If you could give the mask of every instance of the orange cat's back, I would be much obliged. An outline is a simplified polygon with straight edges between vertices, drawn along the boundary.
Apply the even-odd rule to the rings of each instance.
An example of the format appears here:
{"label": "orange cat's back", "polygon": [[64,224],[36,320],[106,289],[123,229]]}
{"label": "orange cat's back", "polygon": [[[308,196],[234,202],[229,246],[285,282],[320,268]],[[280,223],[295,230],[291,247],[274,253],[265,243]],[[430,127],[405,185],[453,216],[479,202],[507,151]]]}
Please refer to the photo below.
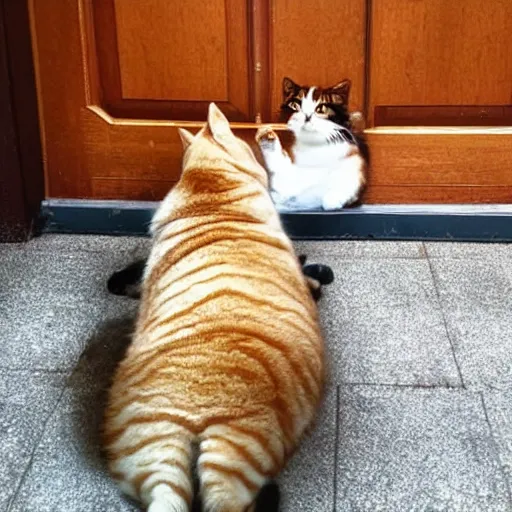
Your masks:
{"label": "orange cat's back", "polygon": [[[313,422],[321,397],[323,381],[323,346],[315,307],[288,237],[284,234],[266,188],[266,176],[248,148],[232,134],[224,117],[212,106],[207,125],[195,138],[184,136],[190,147],[186,154],[182,182],[162,204],[153,224],[154,241],[145,276],[140,313],[133,342],[115,376],[106,412],[104,439],[110,470],[125,492],[147,505],[150,512],[188,510],[193,498],[193,467],[197,466],[201,494],[206,510],[233,511],[253,510],[260,490],[279,472],[296,447],[305,429]],[[213,181],[220,176],[231,183],[224,195],[207,191],[194,193],[194,215],[190,211],[190,179],[198,165],[210,169]]]}

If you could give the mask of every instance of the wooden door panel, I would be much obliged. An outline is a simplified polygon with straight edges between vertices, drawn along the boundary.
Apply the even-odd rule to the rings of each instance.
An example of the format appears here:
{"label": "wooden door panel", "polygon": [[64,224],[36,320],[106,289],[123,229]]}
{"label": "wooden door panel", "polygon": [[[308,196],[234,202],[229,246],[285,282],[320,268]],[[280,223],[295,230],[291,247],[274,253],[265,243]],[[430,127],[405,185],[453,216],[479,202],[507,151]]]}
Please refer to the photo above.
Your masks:
{"label": "wooden door panel", "polygon": [[379,128],[367,131],[367,136],[372,150],[371,154],[373,165],[380,169],[387,166],[387,172],[370,174],[370,183],[375,186],[389,186],[399,184],[411,186],[422,186],[509,187],[512,191],[512,128],[495,129],[494,133],[484,129],[472,129],[426,128],[419,131],[405,128]]}
{"label": "wooden door panel", "polygon": [[325,86],[333,85],[345,78],[350,78],[352,82],[350,109],[363,111],[365,79],[366,0],[346,0],[342,2],[332,2],[332,0],[317,0],[313,2],[301,2],[294,0],[272,0],[271,7],[271,104],[272,120],[277,120],[280,106],[282,102],[282,80],[287,75],[298,83]]}
{"label": "wooden door panel", "polygon": [[114,116],[150,119],[204,120],[209,102],[215,101],[231,121],[249,121],[253,115],[250,102],[251,78],[249,71],[249,29],[247,4],[238,0],[215,0],[205,3],[196,3],[185,0],[146,0],[142,2],[128,2],[124,0],[96,0],[84,2],[84,9],[93,11],[85,19],[94,26],[87,31],[90,52],[98,58],[91,64],[98,67],[98,85],[100,89],[100,103],[108,113]]}
{"label": "wooden door panel", "polygon": [[[211,0],[207,2],[190,2],[186,0],[178,0],[171,2],[164,0],[145,0],[141,2],[126,2],[126,0],[114,0],[121,81],[121,91],[124,99],[137,99],[199,101],[206,99],[219,102],[228,100],[226,22],[226,2],[222,0]],[[201,32],[191,30],[200,20]]]}
{"label": "wooden door panel", "polygon": [[119,197],[128,198],[133,201],[160,201],[171,188],[175,185],[175,181],[154,180],[136,179],[127,180],[122,178],[92,178],[92,193],[95,199],[110,199]]}
{"label": "wooden door panel", "polygon": [[[371,20],[370,97],[370,116],[379,125],[451,124],[482,125],[497,124],[512,124],[511,109],[487,109],[486,106],[509,106],[512,99],[512,32],[510,22],[512,18],[512,3],[507,0],[466,0],[458,2],[447,2],[443,0],[373,0]],[[375,108],[380,109],[374,117]]]}
{"label": "wooden door panel", "polygon": [[[91,186],[91,197],[114,198],[120,193],[126,198],[144,200],[161,200],[180,176],[182,155],[182,143],[177,130],[177,126],[183,127],[195,134],[203,123],[193,122],[149,121],[120,120],[113,118],[97,107],[91,107],[83,110],[82,122],[84,137],[84,164],[88,170]],[[263,164],[254,140],[256,129],[254,125],[236,124],[233,131],[248,143]],[[124,182],[116,194],[115,182]]]}
{"label": "wooden door panel", "polygon": [[375,204],[419,204],[423,203],[434,204],[506,204],[512,202],[512,188],[507,186],[501,187],[471,186],[439,186],[421,185],[413,186],[400,184],[385,186],[371,186],[365,194],[365,202]]}
{"label": "wooden door panel", "polygon": [[[417,37],[407,25],[420,20],[421,44],[431,44],[432,20],[439,21],[439,0],[394,0],[384,5],[383,0],[374,0],[371,23],[366,20],[365,1],[348,0],[335,6],[323,0],[315,5],[284,0],[211,0],[206,22],[183,0],[149,0],[142,2],[127,0],[29,0],[48,197],[160,200],[179,178],[182,154],[177,128],[182,126],[196,131],[204,122],[209,101],[216,99],[233,123],[235,132],[251,143],[261,161],[253,140],[258,124],[251,122],[259,115],[264,122],[279,108],[282,76],[289,75],[298,81],[326,85],[348,76],[353,80],[352,109],[364,107],[365,89],[369,88],[370,119],[377,109],[394,109],[389,121],[401,116],[410,124],[419,124],[419,110],[442,108],[446,125],[464,110],[469,117],[483,105],[488,107],[494,125],[510,110],[510,66],[506,57],[499,70],[485,67],[485,59],[463,60],[481,78],[469,87],[463,80],[462,65],[455,63],[446,92],[430,84],[423,93],[419,78],[429,71],[438,80],[443,79],[428,58],[429,48],[403,48]],[[369,203],[405,203],[512,202],[512,129],[419,129],[411,128],[372,128],[367,133],[372,156],[369,187],[362,201]],[[453,6],[448,7],[448,19],[457,21],[472,52],[492,46],[496,59],[511,36],[503,30],[500,16],[508,13],[508,2],[493,0],[482,7],[492,20],[476,16],[480,37],[475,29],[470,35],[479,41],[468,40],[468,25],[457,19]],[[196,35],[178,42],[168,33],[177,19]],[[365,76],[365,26],[371,26],[370,75]],[[502,37],[499,51],[492,45],[487,24],[494,23]],[[402,61],[420,54],[420,63],[409,70]],[[447,59],[455,59],[456,54],[446,45]],[[484,72],[494,73],[488,89]],[[423,19],[413,7],[423,6]],[[475,9],[476,0],[463,4]],[[480,102],[463,106],[460,101]],[[435,104],[442,99],[454,104]],[[210,55],[211,63],[201,62]],[[434,55],[445,55],[434,49]]]}

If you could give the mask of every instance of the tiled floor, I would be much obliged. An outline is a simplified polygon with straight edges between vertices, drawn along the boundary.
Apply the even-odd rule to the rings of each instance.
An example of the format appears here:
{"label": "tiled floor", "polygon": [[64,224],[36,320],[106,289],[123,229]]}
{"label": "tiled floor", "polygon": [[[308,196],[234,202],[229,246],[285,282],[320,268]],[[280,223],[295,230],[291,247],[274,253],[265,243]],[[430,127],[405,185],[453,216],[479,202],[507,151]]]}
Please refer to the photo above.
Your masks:
{"label": "tiled floor", "polygon": [[[512,509],[512,245],[355,242],[299,242],[296,246],[314,260],[332,265],[337,276],[319,304],[327,342],[330,365],[329,388],[316,430],[306,441],[281,478],[285,511],[394,512],[425,511],[495,512]],[[48,235],[24,245],[0,245],[0,512],[62,512],[134,511],[138,508],[121,498],[106,474],[98,451],[97,432],[105,388],[127,337],[137,302],[108,295],[104,284],[109,274],[146,250],[146,239]]]}

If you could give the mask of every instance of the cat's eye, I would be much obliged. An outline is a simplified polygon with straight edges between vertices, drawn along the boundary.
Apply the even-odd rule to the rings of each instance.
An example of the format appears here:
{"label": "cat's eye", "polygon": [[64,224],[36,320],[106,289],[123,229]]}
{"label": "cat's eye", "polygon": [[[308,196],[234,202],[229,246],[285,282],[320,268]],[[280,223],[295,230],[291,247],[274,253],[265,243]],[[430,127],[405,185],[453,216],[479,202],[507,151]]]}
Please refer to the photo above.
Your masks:
{"label": "cat's eye", "polygon": [[299,105],[297,101],[291,101],[288,106],[293,110],[295,111],[299,111]]}
{"label": "cat's eye", "polygon": [[318,114],[326,114],[327,112],[327,107],[325,105],[321,104],[316,107],[315,112]]}

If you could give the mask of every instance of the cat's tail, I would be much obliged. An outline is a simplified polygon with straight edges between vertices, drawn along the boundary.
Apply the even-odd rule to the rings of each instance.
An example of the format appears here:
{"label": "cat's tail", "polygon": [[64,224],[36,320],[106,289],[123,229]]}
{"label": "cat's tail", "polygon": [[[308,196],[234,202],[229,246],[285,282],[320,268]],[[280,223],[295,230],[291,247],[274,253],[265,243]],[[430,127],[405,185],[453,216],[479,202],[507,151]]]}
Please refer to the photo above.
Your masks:
{"label": "cat's tail", "polygon": [[[253,508],[250,508],[251,512],[278,512],[280,504],[280,493],[278,483],[272,480],[264,484],[257,496]],[[196,493],[192,505],[191,512],[203,512],[202,501],[200,495]]]}
{"label": "cat's tail", "polygon": [[[166,484],[162,484],[154,488],[153,495],[153,500],[149,506],[148,512],[187,512],[189,508],[182,498],[176,494],[175,490],[170,487]],[[254,505],[253,512],[279,512],[280,494],[278,484],[274,481],[268,481],[260,490],[256,498]],[[195,497],[192,504],[192,512],[200,512],[202,509],[202,501],[199,495]]]}
{"label": "cat's tail", "polygon": [[166,483],[158,484],[153,490],[152,495],[152,500],[147,510],[149,512],[188,512],[189,508],[188,504],[181,496],[177,494],[175,490]]}
{"label": "cat's tail", "polygon": [[[278,512],[280,501],[279,487],[275,481],[257,477],[253,470],[240,466],[241,461],[231,454],[209,452],[198,458],[197,445],[192,442],[192,453],[190,453],[191,473],[187,471],[180,475],[182,471],[176,466],[176,476],[181,478],[166,478],[163,473],[160,478],[156,475],[158,482],[152,489],[149,496],[145,496],[144,502],[149,503],[147,512],[189,512],[199,512],[203,510],[205,505],[207,510],[220,510],[232,512]],[[210,461],[212,455],[217,462]],[[191,480],[186,476],[187,472]],[[233,468],[229,469],[232,464]]]}
{"label": "cat's tail", "polygon": [[229,512],[279,512],[279,490],[277,484],[270,479],[270,474],[275,474],[282,463],[276,461],[275,454],[270,451],[268,444],[237,430],[238,426],[234,425],[225,426],[213,425],[203,432],[199,448],[199,456],[197,460],[197,472],[200,483],[200,493],[203,506],[205,510]]}

